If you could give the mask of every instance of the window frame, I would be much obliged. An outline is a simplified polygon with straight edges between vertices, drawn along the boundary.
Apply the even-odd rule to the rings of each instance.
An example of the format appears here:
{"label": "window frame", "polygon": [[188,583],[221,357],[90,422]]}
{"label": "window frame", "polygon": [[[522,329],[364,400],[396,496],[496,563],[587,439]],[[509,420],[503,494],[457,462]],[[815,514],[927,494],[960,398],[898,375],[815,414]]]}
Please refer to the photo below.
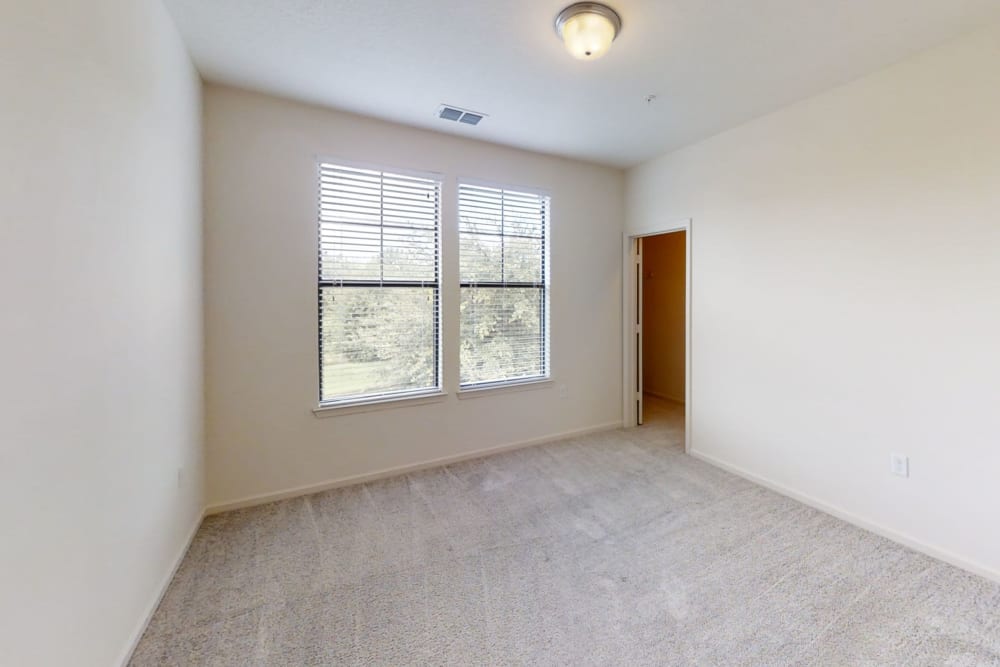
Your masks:
{"label": "window frame", "polygon": [[[446,180],[442,173],[394,167],[322,155],[314,155],[315,231],[314,239],[316,254],[315,286],[317,298],[316,314],[317,374],[315,385],[317,393],[317,404],[313,411],[318,417],[333,414],[349,414],[387,408],[400,403],[413,405],[441,401],[447,394],[443,387],[443,261],[443,239],[445,211],[444,205]],[[429,286],[420,281],[394,281],[390,282],[365,280],[324,280],[322,273],[322,217],[323,207],[321,190],[324,165],[340,168],[373,171],[385,174],[432,181],[437,184],[437,219],[435,225],[435,276],[433,284]],[[347,395],[340,398],[324,400],[323,383],[323,289],[338,287],[392,287],[433,289],[436,301],[433,352],[434,384],[428,387],[406,390]]]}
{"label": "window frame", "polygon": [[[541,264],[542,280],[540,286],[542,293],[541,305],[542,312],[540,321],[542,349],[542,371],[540,375],[474,383],[461,383],[461,352],[462,338],[460,325],[458,337],[458,397],[464,399],[501,393],[542,388],[552,385],[551,306],[551,235],[553,204],[552,192],[544,187],[519,185],[497,181],[458,176],[454,180],[454,223],[457,254],[454,261],[457,267],[458,303],[461,304],[462,289],[484,285],[482,281],[465,283],[461,275],[461,191],[463,185],[538,196],[545,199],[545,213],[541,243]],[[507,287],[516,288],[536,287],[535,283],[512,283],[489,281],[486,286],[502,289]]]}

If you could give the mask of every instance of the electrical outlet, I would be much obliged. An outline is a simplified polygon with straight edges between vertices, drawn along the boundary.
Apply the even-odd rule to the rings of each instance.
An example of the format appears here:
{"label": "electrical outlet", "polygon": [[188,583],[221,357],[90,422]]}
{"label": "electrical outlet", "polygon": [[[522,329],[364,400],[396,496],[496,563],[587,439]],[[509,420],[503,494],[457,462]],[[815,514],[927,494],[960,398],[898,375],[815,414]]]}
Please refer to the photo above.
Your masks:
{"label": "electrical outlet", "polygon": [[890,457],[890,469],[893,474],[903,477],[909,477],[909,470],[908,457],[902,454],[892,453]]}
{"label": "electrical outlet", "polygon": [[558,387],[558,394],[561,399],[564,399],[568,397],[568,388],[566,384],[559,384]]}
{"label": "electrical outlet", "polygon": [[183,489],[184,485],[184,466],[179,466],[176,471],[177,487],[179,489]]}

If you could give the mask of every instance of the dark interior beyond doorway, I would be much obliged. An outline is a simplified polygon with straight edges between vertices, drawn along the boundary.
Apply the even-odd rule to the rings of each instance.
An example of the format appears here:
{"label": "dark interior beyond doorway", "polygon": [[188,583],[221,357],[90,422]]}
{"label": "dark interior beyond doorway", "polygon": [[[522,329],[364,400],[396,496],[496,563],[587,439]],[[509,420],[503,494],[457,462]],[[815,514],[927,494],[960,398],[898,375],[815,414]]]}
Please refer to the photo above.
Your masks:
{"label": "dark interior beyond doorway", "polygon": [[686,230],[643,238],[643,273],[642,312],[643,342],[642,369],[644,400],[644,421],[658,413],[649,397],[676,404],[683,404],[685,400],[686,324]]}

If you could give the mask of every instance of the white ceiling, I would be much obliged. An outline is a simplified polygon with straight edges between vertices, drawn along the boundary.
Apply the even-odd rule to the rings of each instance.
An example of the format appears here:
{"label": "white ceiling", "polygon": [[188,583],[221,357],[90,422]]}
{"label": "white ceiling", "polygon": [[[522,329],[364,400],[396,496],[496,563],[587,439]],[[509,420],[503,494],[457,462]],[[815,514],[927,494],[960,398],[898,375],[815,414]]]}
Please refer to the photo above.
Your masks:
{"label": "white ceiling", "polygon": [[[206,79],[440,131],[618,166],[630,166],[875,70],[1000,16],[1000,0],[608,0],[623,18],[623,30],[609,53],[601,61],[580,62],[567,55],[554,33],[553,18],[568,0],[166,0],[200,70]],[[440,120],[435,113],[441,102],[490,114],[477,128]],[[653,105],[645,102],[648,94],[658,95]]]}

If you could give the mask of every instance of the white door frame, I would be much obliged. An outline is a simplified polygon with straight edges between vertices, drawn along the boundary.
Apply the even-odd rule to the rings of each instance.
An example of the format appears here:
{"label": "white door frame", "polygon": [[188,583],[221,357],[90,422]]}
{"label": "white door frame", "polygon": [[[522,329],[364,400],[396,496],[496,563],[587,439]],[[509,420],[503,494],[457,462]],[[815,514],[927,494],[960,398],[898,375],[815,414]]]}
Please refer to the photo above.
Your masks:
{"label": "white door frame", "polygon": [[623,344],[623,428],[635,427],[638,422],[635,387],[641,387],[637,371],[638,354],[635,324],[638,317],[636,298],[639,287],[636,276],[637,248],[637,239],[671,232],[686,231],[686,245],[685,382],[685,451],[690,453],[692,440],[692,309],[692,259],[693,227],[691,218],[670,224],[666,223],[661,227],[623,233],[623,318],[622,322]]}

